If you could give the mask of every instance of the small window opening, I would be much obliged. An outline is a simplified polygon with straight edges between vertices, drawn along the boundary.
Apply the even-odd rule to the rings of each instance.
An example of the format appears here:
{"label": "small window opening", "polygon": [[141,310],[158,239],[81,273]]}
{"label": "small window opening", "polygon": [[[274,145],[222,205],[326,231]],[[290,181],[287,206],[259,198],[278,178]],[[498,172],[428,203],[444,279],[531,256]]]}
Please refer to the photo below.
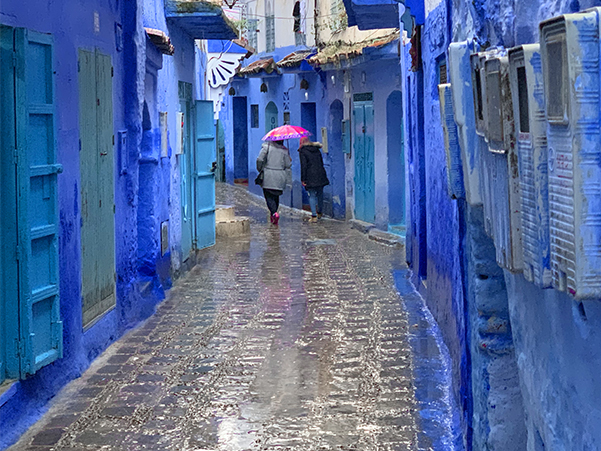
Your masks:
{"label": "small window opening", "polygon": [[488,102],[488,135],[489,140],[500,142],[503,141],[503,122],[501,98],[501,75],[499,71],[493,71],[487,74],[487,88],[488,94],[487,98]]}
{"label": "small window opening", "polygon": [[259,128],[259,105],[257,104],[251,104],[251,128]]}
{"label": "small window opening", "polygon": [[479,120],[483,120],[483,113],[482,90],[482,85],[480,75],[480,69],[476,69],[474,72],[475,89],[474,102],[475,100],[476,113]]}
{"label": "small window opening", "polygon": [[563,123],[567,123],[567,108],[568,98],[566,78],[566,66],[565,43],[566,42],[562,39],[547,43],[547,57],[545,61],[546,66],[545,70],[547,81],[546,99],[547,111],[547,116],[550,122]]}
{"label": "small window opening", "polygon": [[529,121],[528,98],[527,80],[525,67],[518,67],[517,70],[518,97],[519,105],[519,124],[521,133],[530,133]]}

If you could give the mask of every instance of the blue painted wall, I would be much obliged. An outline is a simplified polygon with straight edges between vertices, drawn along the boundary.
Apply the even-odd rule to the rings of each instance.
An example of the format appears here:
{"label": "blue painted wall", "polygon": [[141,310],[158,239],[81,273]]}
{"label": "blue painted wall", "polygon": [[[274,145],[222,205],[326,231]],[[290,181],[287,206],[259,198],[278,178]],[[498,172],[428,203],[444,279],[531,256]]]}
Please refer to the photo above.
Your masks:
{"label": "blue painted wall", "polygon": [[[259,195],[262,191],[252,182],[256,176],[255,163],[265,131],[265,107],[271,100],[277,105],[279,117],[279,125],[283,125],[283,114],[286,109],[284,103],[289,104],[290,120],[293,125],[303,124],[302,108],[305,103],[315,103],[316,113],[315,126],[311,119],[306,125],[310,128],[315,127],[313,139],[321,141],[321,127],[328,127],[329,148],[331,152],[324,155],[324,162],[331,184],[323,190],[327,213],[337,218],[353,218],[354,174],[354,151],[347,155],[341,153],[339,130],[333,126],[331,106],[335,103],[334,115],[339,118],[342,105],[342,120],[351,118],[351,102],[353,93],[373,92],[375,119],[375,170],[376,226],[387,230],[389,222],[389,209],[387,117],[387,101],[391,93],[402,89],[398,55],[395,51],[390,58],[365,62],[348,69],[351,81],[349,93],[344,90],[344,71],[329,68],[298,74],[289,74],[249,77],[232,81],[237,96],[246,96],[250,116],[250,105],[259,104],[259,127],[254,129],[249,126],[249,190]],[[232,133],[233,112],[231,96],[224,96],[220,117],[226,131],[226,180],[232,184],[234,177],[234,141]],[[298,140],[290,140],[289,146],[293,163],[293,187],[281,197],[283,203],[299,208],[303,206],[303,193],[300,181],[300,165],[298,157]],[[295,48],[278,48],[273,55],[275,62],[292,52]],[[309,90],[300,90],[300,82],[304,77],[309,83]],[[260,93],[260,86],[264,81],[268,87],[268,93]],[[266,55],[259,55],[249,59],[249,63]],[[289,100],[284,100],[284,93],[289,93]]]}
{"label": "blue painted wall", "polygon": [[[599,394],[592,382],[601,370],[598,323],[601,319],[597,300],[578,304],[568,296],[551,290],[542,290],[525,281],[522,275],[502,271],[494,261],[494,245],[484,232],[482,208],[449,199],[446,193],[445,164],[437,94],[438,64],[444,58],[448,42],[475,38],[482,44],[509,46],[538,41],[538,23],[549,17],[598,5],[599,1],[541,1],[509,2],[456,0],[440,2],[427,15],[422,39],[423,85],[419,83],[420,73],[404,72],[407,102],[405,109],[407,153],[410,196],[407,249],[415,280],[438,324],[453,361],[453,393],[462,418],[461,431],[463,439],[456,442],[457,449],[492,450],[530,450],[599,449]],[[425,131],[423,152],[419,142],[420,128]],[[424,118],[419,120],[420,102],[423,102]],[[419,224],[426,217],[425,231]],[[426,258],[422,255],[425,241]]]}
{"label": "blue painted wall", "polygon": [[[200,86],[196,66],[203,57],[190,37],[175,26],[167,27],[162,13],[162,2],[151,0],[138,1],[96,0],[85,4],[62,1],[33,0],[26,2],[1,2],[0,7],[0,23],[53,34],[55,44],[58,160],[65,170],[59,176],[60,237],[59,241],[61,314],[64,328],[64,357],[25,380],[14,384],[12,390],[0,401],[0,450],[14,442],[44,412],[46,403],[68,381],[81,375],[97,356],[128,329],[153,313],[155,305],[163,298],[165,289],[169,288],[171,275],[179,270],[181,259],[178,246],[181,229],[179,225],[179,166],[173,151],[175,147],[175,113],[179,106],[176,81],[181,80]],[[77,48],[97,49],[111,56],[114,69],[113,88],[113,110],[115,139],[119,130],[127,130],[127,146],[121,155],[119,146],[115,146],[115,227],[117,287],[117,307],[103,317],[87,331],[82,331],[80,288],[81,284],[79,170],[78,77]],[[177,50],[176,57],[161,56],[148,41],[143,26],[163,29],[170,37]],[[169,157],[159,157],[158,111],[167,111],[169,120]],[[164,256],[160,254],[159,224],[168,220],[170,224],[170,248]],[[144,99],[150,106],[148,120],[144,122]],[[128,160],[125,172],[120,172],[121,162],[125,156]],[[98,14],[99,27],[95,29],[94,12]],[[116,28],[122,29],[122,41],[115,32]]]}

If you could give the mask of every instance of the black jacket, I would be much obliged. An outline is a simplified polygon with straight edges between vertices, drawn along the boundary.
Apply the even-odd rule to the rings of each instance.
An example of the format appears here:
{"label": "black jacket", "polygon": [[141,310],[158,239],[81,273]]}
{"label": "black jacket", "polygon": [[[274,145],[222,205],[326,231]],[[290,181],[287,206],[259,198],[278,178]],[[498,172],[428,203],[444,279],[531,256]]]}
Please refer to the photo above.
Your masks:
{"label": "black jacket", "polygon": [[323,163],[321,151],[322,144],[311,142],[306,144],[299,149],[301,168],[301,182],[303,182],[308,189],[322,187],[329,184],[329,182]]}

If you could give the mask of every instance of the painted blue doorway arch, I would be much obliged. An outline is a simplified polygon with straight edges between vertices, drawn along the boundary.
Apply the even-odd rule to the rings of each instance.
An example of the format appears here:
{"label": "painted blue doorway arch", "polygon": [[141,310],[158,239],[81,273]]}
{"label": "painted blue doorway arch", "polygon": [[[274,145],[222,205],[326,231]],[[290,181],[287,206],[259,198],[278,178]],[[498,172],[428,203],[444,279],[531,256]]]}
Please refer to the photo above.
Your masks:
{"label": "painted blue doorway arch", "polygon": [[373,93],[354,94],[353,111],[353,119],[354,125],[353,129],[355,170],[355,218],[366,222],[375,223],[375,192],[374,159],[374,118]]}
{"label": "painted blue doorway arch", "polygon": [[278,126],[278,109],[274,102],[270,101],[266,106],[265,111],[265,133],[267,133]]}
{"label": "painted blue doorway arch", "polygon": [[388,184],[389,230],[396,233],[404,235],[406,230],[405,217],[405,163],[404,142],[402,108],[402,93],[399,91],[393,91],[389,96],[387,100],[387,150],[388,172]]}
{"label": "painted blue doorway arch", "polygon": [[345,180],[345,166],[343,148],[342,122],[344,117],[344,108],[341,100],[335,100],[330,106],[329,120],[328,153],[326,160],[329,160],[330,169],[329,174],[332,209],[331,215],[337,219],[345,219],[346,215]]}

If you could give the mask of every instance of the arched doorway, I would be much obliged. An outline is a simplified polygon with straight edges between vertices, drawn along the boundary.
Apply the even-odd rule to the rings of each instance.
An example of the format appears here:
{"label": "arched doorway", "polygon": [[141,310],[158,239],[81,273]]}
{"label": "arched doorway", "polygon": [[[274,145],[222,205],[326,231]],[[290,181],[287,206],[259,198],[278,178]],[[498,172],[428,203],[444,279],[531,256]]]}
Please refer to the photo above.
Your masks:
{"label": "arched doorway", "polygon": [[278,126],[278,109],[274,102],[270,101],[267,105],[265,109],[265,133],[267,133]]}
{"label": "arched doorway", "polygon": [[405,220],[405,166],[404,143],[402,112],[402,95],[400,91],[393,91],[389,96],[387,100],[387,148],[388,170],[388,182],[389,230],[403,235],[406,229]]}
{"label": "arched doorway", "polygon": [[346,215],[345,180],[345,167],[342,138],[342,123],[344,116],[344,108],[341,100],[334,100],[330,106],[328,147],[329,152],[326,159],[329,160],[330,172],[329,170],[330,185],[327,190],[330,198],[331,195],[331,212],[328,212],[335,218],[340,219],[344,219]]}

